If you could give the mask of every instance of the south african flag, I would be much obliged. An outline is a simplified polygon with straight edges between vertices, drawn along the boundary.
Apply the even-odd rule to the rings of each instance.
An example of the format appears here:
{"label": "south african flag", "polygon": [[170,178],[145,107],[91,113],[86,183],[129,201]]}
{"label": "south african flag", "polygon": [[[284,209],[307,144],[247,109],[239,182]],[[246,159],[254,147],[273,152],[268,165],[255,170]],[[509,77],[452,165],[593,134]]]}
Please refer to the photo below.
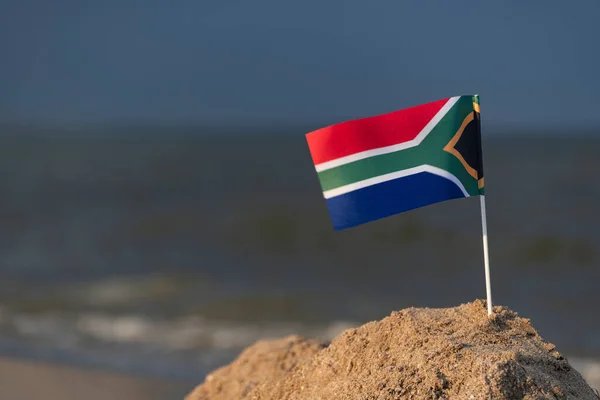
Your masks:
{"label": "south african flag", "polygon": [[343,122],[308,133],[306,138],[335,230],[344,229],[420,207],[447,200],[484,194],[484,184],[481,139],[479,97],[470,95],[453,97],[377,116]]}

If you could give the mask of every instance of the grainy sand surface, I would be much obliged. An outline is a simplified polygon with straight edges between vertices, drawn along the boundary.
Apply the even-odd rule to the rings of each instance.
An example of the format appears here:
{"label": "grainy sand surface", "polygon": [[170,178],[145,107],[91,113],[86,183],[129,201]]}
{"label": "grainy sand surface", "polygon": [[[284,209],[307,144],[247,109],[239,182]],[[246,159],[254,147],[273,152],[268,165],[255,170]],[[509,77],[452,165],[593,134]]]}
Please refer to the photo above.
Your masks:
{"label": "grainy sand surface", "polygon": [[488,318],[485,302],[478,300],[454,308],[438,309],[410,308],[394,313],[380,321],[375,321],[344,331],[328,345],[294,336],[278,340],[260,341],[247,349],[232,363],[211,373],[186,399],[193,400],[350,400],[366,399],[389,400],[447,399],[542,400],[571,399],[596,400],[600,398],[581,375],[555,347],[540,336],[529,320],[504,307],[495,306],[492,318]]}

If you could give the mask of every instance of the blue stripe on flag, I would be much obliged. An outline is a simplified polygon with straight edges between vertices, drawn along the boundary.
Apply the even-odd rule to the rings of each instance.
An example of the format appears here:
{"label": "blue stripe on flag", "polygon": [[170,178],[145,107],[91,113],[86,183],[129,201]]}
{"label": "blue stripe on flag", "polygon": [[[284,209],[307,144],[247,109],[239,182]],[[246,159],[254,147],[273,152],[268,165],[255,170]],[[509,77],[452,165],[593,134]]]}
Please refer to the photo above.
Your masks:
{"label": "blue stripe on flag", "polygon": [[333,224],[336,231],[344,229],[438,202],[464,197],[463,191],[454,183],[443,177],[427,172],[422,172],[416,174],[377,184],[328,199],[326,201]]}

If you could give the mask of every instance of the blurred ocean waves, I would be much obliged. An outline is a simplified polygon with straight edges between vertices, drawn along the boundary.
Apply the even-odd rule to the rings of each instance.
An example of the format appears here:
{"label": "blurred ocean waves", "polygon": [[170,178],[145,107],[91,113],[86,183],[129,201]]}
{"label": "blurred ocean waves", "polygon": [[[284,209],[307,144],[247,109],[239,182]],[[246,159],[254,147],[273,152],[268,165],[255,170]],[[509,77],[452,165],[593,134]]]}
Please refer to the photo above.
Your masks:
{"label": "blurred ocean waves", "polygon": [[116,314],[87,312],[71,313],[54,311],[36,314],[15,313],[3,309],[0,319],[0,352],[4,355],[31,357],[49,361],[59,361],[152,376],[182,380],[198,379],[212,369],[231,360],[241,349],[260,339],[281,337],[294,334],[326,340],[330,340],[346,329],[360,325],[349,321],[332,321],[328,323],[307,324],[300,321],[273,321],[269,322],[224,320],[211,320],[194,315],[175,318],[154,318],[138,314]]}
{"label": "blurred ocean waves", "polygon": [[[243,347],[257,339],[295,333],[329,339],[343,329],[386,316],[392,311],[411,306],[446,307],[485,297],[478,200],[470,199],[443,203],[339,233],[332,230],[303,135],[166,135],[0,135],[0,352],[191,380],[232,358]],[[597,371],[596,363],[586,360],[600,357],[599,282],[600,188],[596,175],[600,168],[600,140],[595,137],[539,137],[497,136],[484,141],[493,294],[495,301],[531,318],[539,333],[568,355],[578,356],[585,371]]]}

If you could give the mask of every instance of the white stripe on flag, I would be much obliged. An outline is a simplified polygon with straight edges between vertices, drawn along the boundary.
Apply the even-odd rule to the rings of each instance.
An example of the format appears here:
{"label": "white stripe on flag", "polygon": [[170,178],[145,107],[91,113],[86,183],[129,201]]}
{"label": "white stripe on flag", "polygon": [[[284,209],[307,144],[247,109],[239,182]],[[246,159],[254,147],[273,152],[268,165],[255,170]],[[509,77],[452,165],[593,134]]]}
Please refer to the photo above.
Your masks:
{"label": "white stripe on flag", "polygon": [[378,148],[357,153],[346,156],[316,165],[315,168],[317,172],[321,172],[333,168],[359,160],[371,157],[390,153],[414,147],[419,145],[454,105],[461,96],[456,96],[449,99],[446,103],[436,114],[420,132],[415,138],[409,141],[394,145]]}
{"label": "white stripe on flag", "polygon": [[424,172],[428,172],[440,176],[449,180],[456,184],[463,193],[465,197],[469,197],[469,195],[461,181],[456,176],[445,170],[429,165],[423,165],[382,175],[367,179],[343,186],[323,192],[325,199],[329,199],[338,196],[357,190],[381,183],[419,173]]}

